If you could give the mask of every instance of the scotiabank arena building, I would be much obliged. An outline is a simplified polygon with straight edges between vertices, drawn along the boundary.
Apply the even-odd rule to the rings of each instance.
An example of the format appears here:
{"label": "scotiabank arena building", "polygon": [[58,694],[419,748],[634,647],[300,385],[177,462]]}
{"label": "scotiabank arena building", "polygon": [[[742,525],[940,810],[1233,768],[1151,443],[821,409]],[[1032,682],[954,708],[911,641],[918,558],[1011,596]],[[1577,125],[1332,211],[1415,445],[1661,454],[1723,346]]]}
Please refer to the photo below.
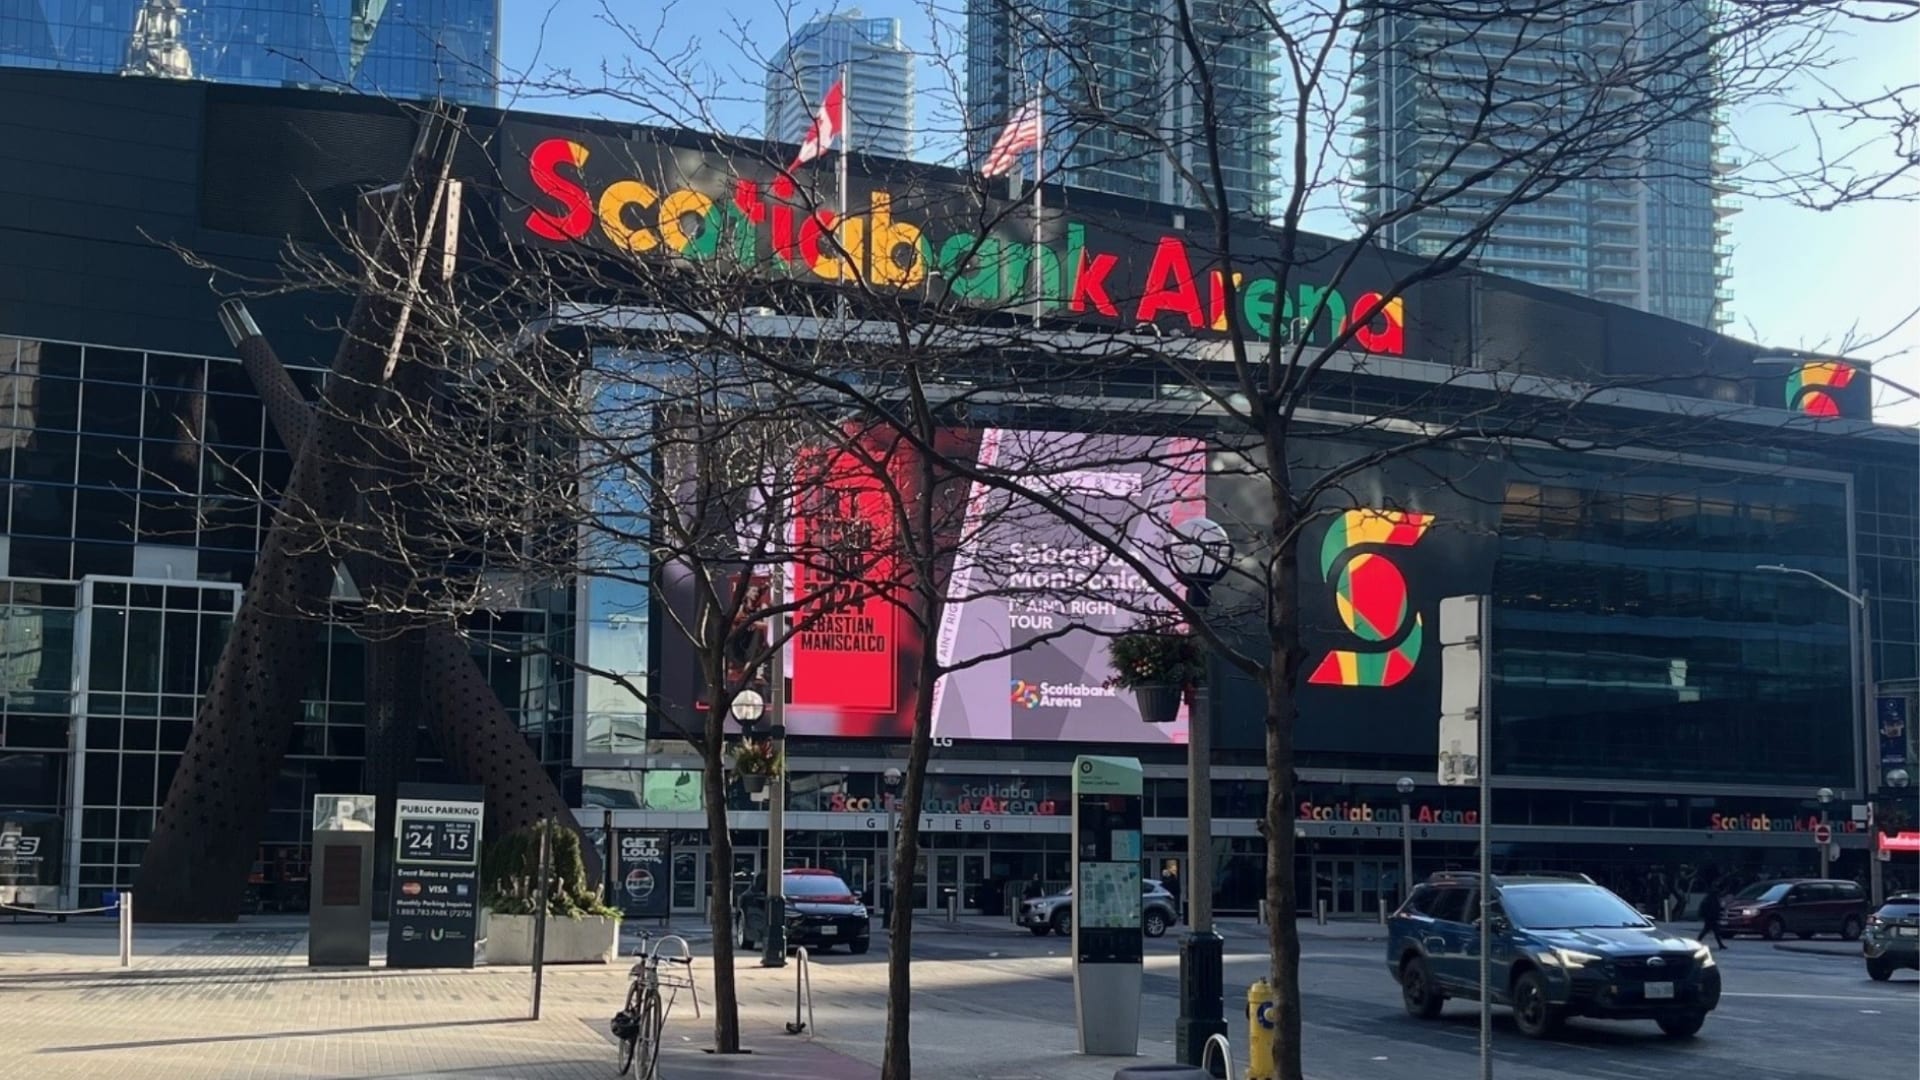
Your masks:
{"label": "scotiabank arena building", "polygon": [[[1437,784],[1438,601],[1452,594],[1492,595],[1493,857],[1500,867],[1578,869],[1638,900],[1722,878],[1814,872],[1822,812],[1833,822],[1835,875],[1866,877],[1868,791],[1914,763],[1919,450],[1914,431],[1872,422],[1872,370],[1843,360],[1786,355],[1660,318],[1478,273],[1455,273],[1380,304],[1367,282],[1392,279],[1396,257],[1374,252],[1337,285],[1296,273],[1284,290],[1254,275],[1223,314],[1187,211],[1050,188],[1039,262],[1060,319],[1156,326],[1168,340],[1204,341],[1229,314],[1270,335],[1319,311],[1319,332],[1369,314],[1309,419],[1333,427],[1393,415],[1380,430],[1416,430],[1405,402],[1492,393],[1549,398],[1578,383],[1618,382],[1584,408],[1579,452],[1539,438],[1458,470],[1434,447],[1381,467],[1366,478],[1370,501],[1464,524],[1386,551],[1406,593],[1400,627],[1366,639],[1345,628],[1319,556],[1344,550],[1336,514],[1301,547],[1309,680],[1300,693],[1298,830],[1304,901],[1365,915],[1404,892],[1403,834],[1418,875],[1472,861],[1476,793]],[[290,243],[324,243],[324,215],[400,174],[417,120],[389,103],[320,93],[0,70],[0,516],[0,831],[0,901],[27,887],[82,905],[132,881],[253,568],[290,460],[218,321],[208,275],[162,245],[176,243],[235,275],[270,275]],[[996,914],[1032,875],[1064,883],[1069,859],[1069,761],[1093,748],[1136,755],[1146,768],[1148,870],[1186,858],[1185,724],[1143,724],[1090,631],[953,677],[939,706],[915,903],[930,909],[950,886],[968,911]],[[699,911],[712,881],[695,755],[627,692],[539,652],[546,645],[645,683],[670,710],[699,697],[662,592],[591,579],[514,598],[468,629],[475,661],[585,827],[658,838],[674,911]],[[470,113],[478,139],[459,158],[471,244],[699,244],[683,225],[649,218],[655,201],[740,215],[824,276],[807,221],[783,220],[758,181],[730,181],[729,204],[697,189],[708,146],[695,136],[526,114]],[[792,653],[787,861],[832,867],[861,889],[874,883],[912,705],[895,675],[922,643],[900,624],[802,644]],[[302,906],[312,796],[367,790],[368,667],[344,589],[341,620],[314,628],[315,663],[258,839],[248,901],[268,909]],[[1223,671],[1196,704],[1212,717],[1217,906],[1250,912],[1262,887],[1263,713],[1255,685]],[[1165,369],[1119,361],[1072,407],[1054,406],[1041,430],[1069,444],[1103,407],[1164,410],[1168,439],[1203,432],[1207,410],[1163,388]],[[291,294],[252,304],[304,393],[316,393],[344,300]],[[922,191],[978,181],[905,163],[860,162],[854,171],[873,230],[907,228],[933,269],[958,228],[882,194],[908,172]],[[768,807],[734,787],[736,878],[760,869]],[[1223,479],[1186,495],[1216,518],[1250,495]],[[1808,571],[1870,601],[1867,636],[1839,592],[1768,564]],[[463,780],[425,745],[417,779]],[[1091,607],[1045,614],[1100,629],[1110,613]],[[1889,884],[1918,884],[1911,855],[1887,864]]]}

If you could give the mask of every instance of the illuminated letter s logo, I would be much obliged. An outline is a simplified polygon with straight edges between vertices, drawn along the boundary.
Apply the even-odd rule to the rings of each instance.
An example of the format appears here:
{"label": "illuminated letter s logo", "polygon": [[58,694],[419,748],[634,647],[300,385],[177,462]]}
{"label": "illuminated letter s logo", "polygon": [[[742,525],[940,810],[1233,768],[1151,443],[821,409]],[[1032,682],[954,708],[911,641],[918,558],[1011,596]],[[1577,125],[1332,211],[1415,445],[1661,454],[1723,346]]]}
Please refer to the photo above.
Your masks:
{"label": "illuminated letter s logo", "polygon": [[1430,514],[1368,509],[1344,511],[1334,522],[1322,544],[1319,562],[1322,578],[1333,585],[1341,620],[1355,636],[1371,644],[1390,641],[1406,629],[1404,637],[1389,650],[1362,652],[1338,650],[1328,653],[1308,677],[1312,685],[1391,687],[1408,678],[1417,663],[1423,643],[1423,622],[1420,613],[1410,611],[1408,590],[1400,569],[1383,554],[1363,551],[1342,562],[1342,557],[1355,547],[1378,546],[1411,547],[1419,542],[1434,520]]}
{"label": "illuminated letter s logo", "polygon": [[1827,391],[1843,389],[1849,385],[1856,373],[1855,368],[1842,362],[1820,361],[1803,364],[1788,377],[1785,390],[1786,408],[1814,416],[1835,417],[1840,415],[1839,402]]}

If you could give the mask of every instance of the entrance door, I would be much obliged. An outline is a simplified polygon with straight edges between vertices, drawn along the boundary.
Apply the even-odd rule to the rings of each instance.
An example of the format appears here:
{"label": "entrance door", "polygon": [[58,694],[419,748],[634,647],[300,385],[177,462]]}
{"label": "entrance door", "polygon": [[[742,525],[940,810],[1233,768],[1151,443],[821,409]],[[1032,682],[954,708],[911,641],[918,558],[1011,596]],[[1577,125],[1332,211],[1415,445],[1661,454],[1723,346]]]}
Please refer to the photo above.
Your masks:
{"label": "entrance door", "polygon": [[[701,847],[674,850],[672,862],[672,902],[674,911],[698,913],[710,918],[709,905],[711,878],[711,849]],[[757,850],[736,850],[733,855],[734,871],[730,885],[735,899],[747,888],[761,868],[761,851]]]}
{"label": "entrance door", "polygon": [[944,912],[947,889],[958,890],[961,912],[978,915],[982,909],[982,896],[985,888],[987,856],[982,852],[936,853],[934,860],[933,903],[935,912]]}

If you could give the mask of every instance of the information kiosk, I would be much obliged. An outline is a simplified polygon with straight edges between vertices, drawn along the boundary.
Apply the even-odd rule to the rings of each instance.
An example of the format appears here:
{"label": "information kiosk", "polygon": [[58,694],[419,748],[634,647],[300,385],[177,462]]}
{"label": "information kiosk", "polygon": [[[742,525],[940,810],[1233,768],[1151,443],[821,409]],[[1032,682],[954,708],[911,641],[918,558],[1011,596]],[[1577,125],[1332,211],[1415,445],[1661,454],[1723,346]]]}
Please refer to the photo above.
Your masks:
{"label": "information kiosk", "polygon": [[1082,755],[1075,760],[1073,778],[1073,818],[1072,907],[1075,1001],[1081,1053],[1093,1055],[1137,1055],[1142,982],[1143,942],[1142,868],[1143,774],[1138,759]]}

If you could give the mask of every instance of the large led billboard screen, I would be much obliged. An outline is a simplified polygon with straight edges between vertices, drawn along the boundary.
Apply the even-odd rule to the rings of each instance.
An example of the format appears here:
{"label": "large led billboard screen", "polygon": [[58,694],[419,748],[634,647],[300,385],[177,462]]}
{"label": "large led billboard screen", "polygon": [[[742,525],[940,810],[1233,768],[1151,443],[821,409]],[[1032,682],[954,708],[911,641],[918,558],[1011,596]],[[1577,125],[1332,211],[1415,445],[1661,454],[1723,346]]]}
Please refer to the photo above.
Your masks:
{"label": "large led billboard screen", "polygon": [[[1107,640],[1164,609],[1157,587],[1173,581],[1167,561],[1173,526],[1204,514],[1206,454],[1198,439],[985,429],[942,433],[940,453],[1001,484],[976,479],[945,485],[954,512],[941,518],[935,547],[948,601],[933,642],[943,665],[955,670],[934,687],[934,736],[961,740],[1180,743],[1186,739],[1186,710],[1170,725],[1143,723],[1131,693],[1108,687]],[[891,484],[877,483],[869,472],[876,455],[826,449],[796,463],[819,479],[802,486],[788,538],[794,549],[816,553],[789,566],[786,592],[800,625],[785,651],[789,735],[904,739],[911,734],[917,664],[929,641],[920,621],[877,592],[879,581],[901,580],[898,561],[888,556],[900,494],[912,492],[913,454],[895,445],[884,453]],[[705,694],[691,645],[679,628],[694,625],[692,567],[662,566],[659,587],[674,629],[662,633],[658,680],[670,723],[656,726],[657,736],[702,721]],[[1112,557],[1081,528],[1122,539],[1134,562]],[[1062,515],[1043,509],[1025,493],[1037,494],[1068,512]],[[848,551],[841,567],[818,552]]]}

